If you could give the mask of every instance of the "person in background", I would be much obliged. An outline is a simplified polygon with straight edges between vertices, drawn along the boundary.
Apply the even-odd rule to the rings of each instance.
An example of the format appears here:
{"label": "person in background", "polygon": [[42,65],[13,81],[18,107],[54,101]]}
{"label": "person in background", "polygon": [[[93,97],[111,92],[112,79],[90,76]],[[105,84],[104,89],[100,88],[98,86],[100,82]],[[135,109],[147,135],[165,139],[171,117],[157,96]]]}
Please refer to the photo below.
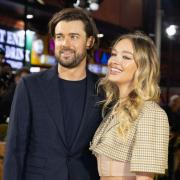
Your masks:
{"label": "person in background", "polygon": [[180,148],[180,95],[176,94],[174,94],[169,98],[169,102],[168,105],[163,107],[165,110],[168,116],[170,128],[170,133],[169,148],[168,167],[168,180],[174,180],[179,179],[179,175],[177,175],[177,173],[179,174],[180,172],[180,157],[178,156],[180,153],[179,154]]}
{"label": "person in background", "polygon": [[5,51],[1,46],[0,48],[0,100],[1,98],[1,97],[8,93],[8,90],[13,86],[14,82],[14,77],[12,72],[12,68],[10,64],[9,63],[5,61]]}
{"label": "person in background", "polygon": [[10,89],[14,82],[14,77],[12,72],[12,68],[10,64],[6,62],[1,62],[0,65],[0,98],[5,95],[8,91],[8,89]]}
{"label": "person in background", "polygon": [[4,49],[0,47],[0,96],[4,95],[4,93],[6,93],[10,86],[13,84],[14,80],[13,73],[12,74],[12,69],[11,65],[7,62],[5,62],[5,51]]}
{"label": "person in background", "polygon": [[5,122],[7,117],[6,116],[6,112],[3,110],[6,108],[3,103],[5,98],[6,98],[13,88],[14,86],[14,76],[12,72],[12,68],[10,64],[6,62],[2,62],[1,66],[0,81],[0,123],[4,123]]}
{"label": "person in background", "polygon": [[174,135],[178,133],[180,134],[180,96],[177,94],[172,95],[169,99],[169,103],[168,106],[164,107],[165,110],[168,116],[169,122],[170,128],[171,126],[171,131]]}
{"label": "person in background", "polygon": [[87,61],[93,55],[94,51],[98,45],[97,30],[94,22],[85,10],[69,8],[56,13],[49,22],[49,31],[55,42],[55,56],[57,60],[57,65],[46,71],[44,71],[22,78],[16,89],[11,110],[7,140],[5,160],[4,161],[4,180],[95,180],[99,179],[97,169],[96,160],[89,150],[89,143],[98,126],[101,121],[101,108],[97,103],[103,98],[97,94],[95,85],[98,79],[98,77],[87,70]]}
{"label": "person in background", "polygon": [[4,96],[1,96],[0,103],[0,123],[7,123],[9,118],[11,107],[11,105],[12,103],[15,90],[16,87],[19,82],[22,78],[22,77],[26,76],[31,73],[30,72],[28,68],[27,67],[23,67],[23,68],[17,70],[13,78],[13,82],[11,79],[11,85],[7,86],[6,84],[5,92],[7,92],[2,95]]}
{"label": "person in background", "polygon": [[160,89],[158,85],[159,77],[159,61],[157,55],[155,46],[152,40],[144,34],[140,32],[133,32],[135,33],[126,34],[119,37],[113,46],[111,56],[108,62],[108,72],[106,77],[101,80],[99,86],[105,90],[106,96],[103,106],[103,111],[105,115],[104,119],[94,135],[90,148],[97,157],[99,175],[101,176],[101,180],[153,180],[154,174],[164,174],[167,167],[168,150],[169,130],[168,119],[166,114],[162,108],[158,104],[160,92]]}
{"label": "person in background", "polygon": [[0,47],[0,99],[1,97],[4,93],[4,84],[1,78],[2,70],[2,66],[4,61],[5,53],[4,49]]}
{"label": "person in background", "polygon": [[0,48],[0,75],[1,73],[2,67],[1,67],[4,61],[5,53],[4,49],[1,47]]}

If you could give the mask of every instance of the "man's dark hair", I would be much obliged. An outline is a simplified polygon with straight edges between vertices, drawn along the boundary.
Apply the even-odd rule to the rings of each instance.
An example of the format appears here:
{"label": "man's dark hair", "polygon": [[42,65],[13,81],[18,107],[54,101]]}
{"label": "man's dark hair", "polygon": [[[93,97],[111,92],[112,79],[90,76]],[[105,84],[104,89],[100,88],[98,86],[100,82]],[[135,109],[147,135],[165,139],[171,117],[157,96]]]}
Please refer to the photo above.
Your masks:
{"label": "man's dark hair", "polygon": [[99,44],[99,40],[97,36],[98,32],[96,25],[94,21],[91,17],[86,10],[74,8],[66,8],[55,14],[52,18],[49,23],[49,32],[50,34],[54,39],[55,35],[55,28],[57,24],[61,21],[72,21],[79,20],[83,22],[85,30],[87,37],[93,36],[95,39],[94,46],[88,50],[88,55],[90,55],[90,57],[93,57],[94,50],[98,48]]}

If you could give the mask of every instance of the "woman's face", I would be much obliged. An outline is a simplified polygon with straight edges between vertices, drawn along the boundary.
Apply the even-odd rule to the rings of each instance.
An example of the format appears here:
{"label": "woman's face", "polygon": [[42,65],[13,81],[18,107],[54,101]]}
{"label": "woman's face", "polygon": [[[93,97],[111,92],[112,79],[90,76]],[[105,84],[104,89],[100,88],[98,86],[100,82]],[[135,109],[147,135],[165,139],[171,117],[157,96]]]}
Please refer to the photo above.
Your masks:
{"label": "woman's face", "polygon": [[112,54],[108,62],[108,79],[113,82],[117,84],[119,86],[125,85],[127,86],[131,86],[134,76],[135,73],[137,69],[137,66],[135,62],[133,54],[134,54],[134,51],[132,43],[129,39],[123,39],[116,43],[112,50]]}

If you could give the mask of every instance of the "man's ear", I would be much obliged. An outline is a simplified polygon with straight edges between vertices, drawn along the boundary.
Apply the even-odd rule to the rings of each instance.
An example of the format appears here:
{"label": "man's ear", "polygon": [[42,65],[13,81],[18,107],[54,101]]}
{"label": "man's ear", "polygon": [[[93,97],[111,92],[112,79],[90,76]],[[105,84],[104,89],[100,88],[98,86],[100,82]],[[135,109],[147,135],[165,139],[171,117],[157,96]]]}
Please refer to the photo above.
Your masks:
{"label": "man's ear", "polygon": [[93,46],[95,42],[95,38],[93,36],[89,36],[91,37],[88,37],[86,45],[86,49],[91,49]]}

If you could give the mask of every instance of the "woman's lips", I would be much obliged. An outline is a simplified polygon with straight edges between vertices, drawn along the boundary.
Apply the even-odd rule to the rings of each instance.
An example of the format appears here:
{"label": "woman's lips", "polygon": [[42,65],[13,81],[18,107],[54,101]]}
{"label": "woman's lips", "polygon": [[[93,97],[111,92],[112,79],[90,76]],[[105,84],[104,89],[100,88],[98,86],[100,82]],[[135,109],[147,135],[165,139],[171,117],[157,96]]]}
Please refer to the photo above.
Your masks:
{"label": "woman's lips", "polygon": [[122,72],[122,70],[118,68],[112,67],[109,68],[110,74],[117,74]]}

